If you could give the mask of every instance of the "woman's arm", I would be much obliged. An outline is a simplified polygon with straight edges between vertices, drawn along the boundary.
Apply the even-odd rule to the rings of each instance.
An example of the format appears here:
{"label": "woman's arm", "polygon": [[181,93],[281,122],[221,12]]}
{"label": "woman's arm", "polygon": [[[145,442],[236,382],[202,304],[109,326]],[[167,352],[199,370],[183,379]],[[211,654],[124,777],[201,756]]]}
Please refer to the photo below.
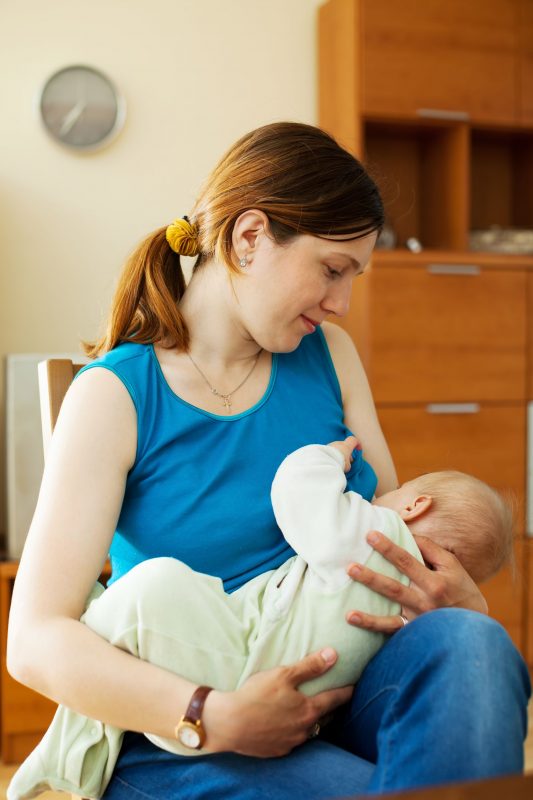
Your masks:
{"label": "woman's arm", "polygon": [[[187,706],[196,686],[170,672],[128,654],[106,642],[79,621],[85,602],[106,558],[122,504],[127,473],[134,462],[137,441],[135,409],[123,384],[108,370],[97,368],[89,370],[74,381],[66,396],[53,437],[37,507],[20,564],[12,600],[9,630],[7,664],[13,677],[41,693],[85,715],[130,731],[146,731],[171,739],[176,725]],[[292,666],[257,674],[235,693],[212,692],[206,702],[205,719],[209,750],[236,750],[251,755],[282,755],[304,740],[316,719],[349,699],[350,690],[334,690],[310,699],[296,690],[298,685],[328,670],[335,661],[335,654],[327,661],[318,652]]]}
{"label": "woman's arm", "polygon": [[[426,611],[442,607],[460,607],[487,613],[487,605],[482,593],[456,558],[434,542],[424,537],[417,537],[417,543],[428,566],[424,565],[381,533],[374,532],[377,538],[369,543],[411,580],[409,587],[379,574],[360,564],[352,565],[348,572],[352,579],[363,583],[378,593],[401,604],[408,618],[413,618]],[[398,483],[391,457],[378,421],[367,378],[355,348],[348,334],[337,326],[324,323],[323,328],[341,386],[346,424],[362,443],[365,456],[378,475],[378,495],[397,487]],[[352,624],[370,630],[392,633],[404,624],[398,617],[378,617],[354,611],[348,618]]]}
{"label": "woman's arm", "polygon": [[53,437],[37,506],[21,561],[12,599],[8,643],[8,669],[15,678],[54,700],[92,717],[131,730],[148,730],[170,736],[179,718],[179,710],[187,704],[194,687],[171,674],[138,660],[107,643],[79,622],[88,595],[105,561],[121,507],[127,473],[134,461],[136,445],[136,415],[130,396],[119,379],[106,369],[91,369],[76,379],[66,395]]}
{"label": "woman's arm", "polygon": [[337,325],[325,322],[322,326],[338,378],[341,389],[346,425],[354,434],[361,443],[366,461],[371,464],[378,478],[376,493],[377,497],[398,487],[398,481],[391,455],[380,425],[366,374],[358,353],[349,335]]}

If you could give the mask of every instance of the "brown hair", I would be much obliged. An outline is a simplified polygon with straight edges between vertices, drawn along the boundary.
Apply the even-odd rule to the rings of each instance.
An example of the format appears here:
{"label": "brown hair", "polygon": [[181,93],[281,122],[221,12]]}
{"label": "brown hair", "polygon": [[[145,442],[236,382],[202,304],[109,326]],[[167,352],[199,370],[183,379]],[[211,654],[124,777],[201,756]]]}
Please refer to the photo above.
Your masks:
{"label": "brown hair", "polygon": [[476,583],[482,583],[498,572],[505,564],[513,564],[514,509],[511,497],[505,497],[487,484],[474,477],[458,471],[442,471],[423,475],[413,481],[417,491],[433,496],[432,510],[435,514],[431,522],[430,537],[455,554]]}
{"label": "brown hair", "polygon": [[[377,187],[358,160],[321,129],[300,123],[280,122],[261,127],[242,137],[225,155],[209,177],[189,216],[190,220],[198,225],[200,252],[195,267],[215,256],[230,270],[237,271],[232,261],[232,235],[235,222],[242,212],[252,208],[262,210],[269,219],[271,236],[277,244],[284,244],[300,234],[309,234],[325,238],[339,235],[348,238],[356,238],[381,229],[384,221],[383,205]],[[188,350],[189,333],[177,306],[186,286],[178,255],[166,243],[166,225],[149,236],[130,257],[120,278],[105,335],[94,344],[85,344],[86,353],[94,358],[125,340],[143,343],[159,342],[183,350]]]}

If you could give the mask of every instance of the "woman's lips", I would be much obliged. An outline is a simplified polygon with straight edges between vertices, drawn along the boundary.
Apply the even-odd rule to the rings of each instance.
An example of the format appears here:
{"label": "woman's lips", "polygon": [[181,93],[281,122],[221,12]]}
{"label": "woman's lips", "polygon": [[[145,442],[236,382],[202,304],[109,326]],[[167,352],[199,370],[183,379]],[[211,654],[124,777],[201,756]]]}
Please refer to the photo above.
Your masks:
{"label": "woman's lips", "polygon": [[301,316],[304,321],[309,332],[312,333],[314,332],[316,328],[319,324],[317,321],[313,320],[302,314]]}

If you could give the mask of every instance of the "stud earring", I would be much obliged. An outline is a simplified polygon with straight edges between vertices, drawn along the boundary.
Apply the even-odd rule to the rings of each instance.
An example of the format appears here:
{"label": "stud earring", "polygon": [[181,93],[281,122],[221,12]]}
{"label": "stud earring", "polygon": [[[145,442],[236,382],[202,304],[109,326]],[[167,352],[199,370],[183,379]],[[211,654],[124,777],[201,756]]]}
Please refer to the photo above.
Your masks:
{"label": "stud earring", "polygon": [[246,268],[248,263],[246,254],[245,256],[244,256],[240,259],[239,264],[242,269]]}

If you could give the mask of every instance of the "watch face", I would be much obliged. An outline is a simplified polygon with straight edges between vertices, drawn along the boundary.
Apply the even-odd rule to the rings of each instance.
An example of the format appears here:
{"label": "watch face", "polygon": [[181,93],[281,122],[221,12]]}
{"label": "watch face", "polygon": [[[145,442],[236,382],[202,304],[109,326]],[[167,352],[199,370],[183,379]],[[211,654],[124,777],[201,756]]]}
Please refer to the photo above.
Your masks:
{"label": "watch face", "polygon": [[178,731],[178,737],[181,743],[185,746],[192,749],[196,749],[200,746],[201,740],[199,733],[195,726],[189,723],[182,723]]}
{"label": "watch face", "polygon": [[118,133],[122,126],[125,118],[125,104],[110,80],[102,73],[90,67],[78,65],[62,69],[50,77],[43,88],[40,98],[40,114],[46,129],[56,140],[69,147],[76,149],[94,149],[106,143]]}

